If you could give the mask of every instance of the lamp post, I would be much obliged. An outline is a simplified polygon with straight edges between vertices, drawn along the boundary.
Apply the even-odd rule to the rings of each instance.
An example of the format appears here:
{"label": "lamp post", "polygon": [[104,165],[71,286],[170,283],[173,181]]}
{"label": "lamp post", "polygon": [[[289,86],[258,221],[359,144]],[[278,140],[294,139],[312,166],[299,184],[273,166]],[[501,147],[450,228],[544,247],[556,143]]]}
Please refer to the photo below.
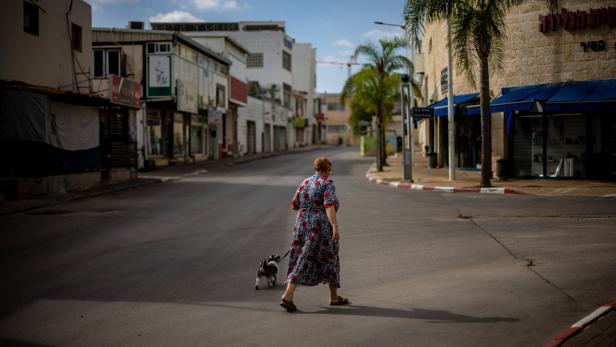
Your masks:
{"label": "lamp post", "polygon": [[451,20],[447,19],[447,23],[448,59],[447,77],[448,97],[448,143],[449,181],[455,180],[455,138],[454,131],[455,127],[454,118],[454,110],[453,103],[454,105],[453,82],[452,59],[451,25]]}
{"label": "lamp post", "polygon": [[[413,78],[411,74],[411,67],[408,65],[406,74],[401,75],[401,81],[402,81],[400,90],[401,94],[400,108],[402,119],[403,156],[403,167],[404,179],[413,182],[412,175],[412,150],[413,146],[412,135],[413,128],[412,121],[412,110],[414,106],[414,99],[412,95],[412,86],[410,82]],[[405,25],[387,23],[380,21],[374,21],[374,24],[397,27],[405,30]],[[405,48],[405,56],[410,61],[408,48]],[[406,95],[408,98],[408,107],[406,107]]]}

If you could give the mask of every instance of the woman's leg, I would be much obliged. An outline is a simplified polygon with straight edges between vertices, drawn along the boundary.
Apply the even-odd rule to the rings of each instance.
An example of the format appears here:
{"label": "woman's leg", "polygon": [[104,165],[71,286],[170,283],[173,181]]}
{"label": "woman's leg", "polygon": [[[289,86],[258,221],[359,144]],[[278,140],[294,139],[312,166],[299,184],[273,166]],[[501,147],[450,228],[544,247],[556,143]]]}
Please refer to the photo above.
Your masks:
{"label": "woman's leg", "polygon": [[337,291],[337,287],[333,284],[330,282],[329,284],[328,282],[330,293],[330,301],[336,301],[338,297]]}
{"label": "woman's leg", "polygon": [[293,302],[293,298],[294,292],[296,288],[296,284],[291,283],[287,283],[287,287],[282,297],[282,299],[283,299],[289,302]]}

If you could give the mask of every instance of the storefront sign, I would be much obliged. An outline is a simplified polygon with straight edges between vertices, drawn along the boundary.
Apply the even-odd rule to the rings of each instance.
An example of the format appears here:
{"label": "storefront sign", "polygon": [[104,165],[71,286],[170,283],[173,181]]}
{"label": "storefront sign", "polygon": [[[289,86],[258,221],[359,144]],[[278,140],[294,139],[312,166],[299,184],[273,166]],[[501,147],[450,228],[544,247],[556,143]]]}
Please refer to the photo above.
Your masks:
{"label": "storefront sign", "polygon": [[605,25],[612,27],[616,27],[616,7],[606,7],[608,8],[591,9],[588,11],[576,10],[578,11],[570,11],[562,8],[560,14],[550,15],[543,15],[539,16],[539,32],[546,33],[552,31],[556,31],[560,28],[570,31],[582,30],[588,28],[595,29]]}
{"label": "storefront sign", "polygon": [[430,107],[422,108],[418,107],[414,107],[413,109],[412,107],[412,116],[415,118],[430,118],[434,117],[434,108]]}
{"label": "storefront sign", "polygon": [[116,75],[110,75],[109,79],[110,89],[110,101],[111,103],[139,109],[141,105],[142,88],[141,84],[135,81],[129,80]]}
{"label": "storefront sign", "polygon": [[208,124],[222,124],[223,120],[223,115],[222,111],[217,110],[213,109],[208,109]]}
{"label": "storefront sign", "polygon": [[172,96],[172,88],[171,55],[148,55],[147,94],[149,97],[166,96]]}
{"label": "storefront sign", "polygon": [[447,92],[448,76],[448,68],[446,67],[441,70],[441,93],[445,94]]}

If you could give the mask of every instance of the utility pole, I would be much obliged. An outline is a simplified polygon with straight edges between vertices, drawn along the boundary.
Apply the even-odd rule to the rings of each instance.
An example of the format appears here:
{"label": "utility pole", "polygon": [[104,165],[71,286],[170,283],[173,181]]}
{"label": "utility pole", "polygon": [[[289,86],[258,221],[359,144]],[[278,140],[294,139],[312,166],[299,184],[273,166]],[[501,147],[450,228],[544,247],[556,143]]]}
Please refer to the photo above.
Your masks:
{"label": "utility pole", "polygon": [[[403,176],[405,181],[413,182],[412,173],[412,151],[413,147],[412,126],[412,107],[413,107],[409,81],[411,77],[407,74],[403,74],[401,77],[400,95],[401,93],[400,107],[401,115],[403,119],[402,126],[403,152]],[[407,107],[407,97],[408,99],[408,107]]]}
{"label": "utility pole", "polygon": [[456,165],[455,160],[455,139],[454,106],[453,79],[452,56],[451,26],[451,20],[449,18],[447,22],[448,33],[447,31],[448,51],[448,67],[447,73],[448,95],[448,151],[449,173],[449,181],[455,180],[455,169]]}

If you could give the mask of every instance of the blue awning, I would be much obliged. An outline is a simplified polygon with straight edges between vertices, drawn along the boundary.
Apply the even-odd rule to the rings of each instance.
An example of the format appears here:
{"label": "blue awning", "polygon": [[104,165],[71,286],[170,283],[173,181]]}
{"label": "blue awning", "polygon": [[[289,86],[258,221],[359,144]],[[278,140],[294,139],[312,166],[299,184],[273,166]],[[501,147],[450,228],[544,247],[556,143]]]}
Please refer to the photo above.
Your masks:
{"label": "blue awning", "polygon": [[502,88],[502,94],[498,97],[492,100],[490,104],[490,110],[492,113],[499,112],[528,111],[533,109],[535,102],[544,102],[555,94],[560,89],[560,84],[556,83],[551,84],[545,84],[516,87]]}
{"label": "blue awning", "polygon": [[[505,123],[507,131],[510,134],[512,130],[512,125],[513,115],[515,111],[528,111],[533,110],[535,102],[544,102],[551,97],[560,89],[560,83],[554,83],[550,84],[544,84],[502,88],[501,95],[490,101],[490,113],[504,112],[505,116]],[[480,115],[480,110],[479,106],[473,106],[466,109],[466,115]]]}
{"label": "blue awning", "polygon": [[616,80],[596,80],[594,81],[582,81],[568,82],[562,85],[558,91],[545,102],[545,110],[550,111],[568,111],[573,112],[596,111],[616,111]]}
{"label": "blue awning", "polygon": [[[455,115],[458,115],[459,111],[458,106],[468,103],[473,102],[479,99],[479,93],[470,93],[472,94],[456,95],[454,97],[454,103]],[[448,116],[448,98],[444,98],[444,99],[438,102],[433,105],[434,109],[434,116],[439,117]]]}

